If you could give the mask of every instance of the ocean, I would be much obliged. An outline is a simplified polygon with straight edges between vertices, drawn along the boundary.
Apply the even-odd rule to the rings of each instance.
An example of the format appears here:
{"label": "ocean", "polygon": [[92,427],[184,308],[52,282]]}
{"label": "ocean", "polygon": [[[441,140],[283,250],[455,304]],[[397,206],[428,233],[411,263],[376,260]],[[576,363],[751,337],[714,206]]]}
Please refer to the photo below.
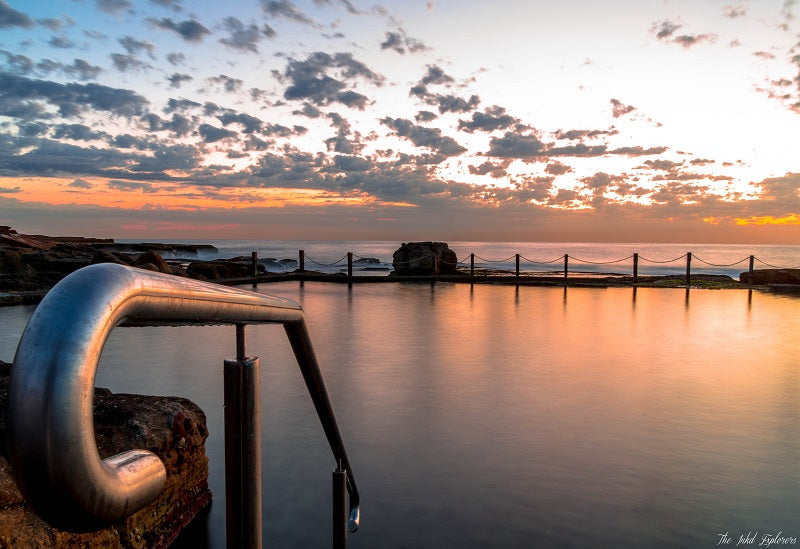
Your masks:
{"label": "ocean", "polygon": [[[468,268],[470,264],[470,254],[475,254],[475,267],[515,271],[516,254],[520,254],[520,272],[535,274],[563,272],[565,254],[569,255],[568,268],[571,273],[598,273],[631,274],[633,269],[633,253],[639,254],[638,273],[644,275],[664,275],[686,273],[686,252],[692,253],[691,273],[728,275],[738,280],[739,273],[748,271],[749,257],[753,254],[755,269],[772,267],[793,268],[800,267],[800,245],[751,245],[580,243],[490,242],[450,242],[449,247],[455,252],[461,267]],[[217,253],[201,252],[195,259],[210,259],[248,256],[255,250],[270,272],[288,272],[296,269],[300,250],[304,250],[306,269],[330,273],[347,272],[347,253],[352,251],[354,259],[376,259],[379,263],[367,263],[355,266],[353,275],[366,274],[373,275],[388,274],[392,267],[392,255],[402,243],[385,241],[280,241],[258,240],[170,240],[169,242],[188,244],[211,244],[217,248]],[[141,241],[118,239],[121,244]]]}
{"label": "ocean", "polygon": [[[361,494],[362,527],[348,538],[350,548],[438,548],[589,547],[655,548],[716,547],[724,534],[735,541],[746,535],[800,537],[800,373],[800,298],[743,289],[523,287],[440,283],[354,284],[282,282],[258,285],[257,291],[290,299],[302,304]],[[330,547],[332,457],[282,328],[266,325],[248,327],[248,353],[261,358],[263,524],[264,546],[281,548]],[[210,434],[207,445],[214,502],[196,537],[183,547],[223,549],[225,542],[222,364],[236,354],[233,326],[124,328],[114,329],[103,350],[95,384],[119,392],[187,396],[206,411]],[[570,256],[607,261],[635,252],[666,261],[689,251],[710,262],[728,263],[753,255],[779,267],[800,265],[798,247],[454,243],[459,259],[471,253],[495,260],[517,253],[530,257]],[[333,262],[348,252],[389,262],[398,243],[252,242],[214,242],[221,256],[259,252],[259,257],[292,258],[302,248],[310,258]],[[0,358],[9,362],[33,306],[0,307]]]}

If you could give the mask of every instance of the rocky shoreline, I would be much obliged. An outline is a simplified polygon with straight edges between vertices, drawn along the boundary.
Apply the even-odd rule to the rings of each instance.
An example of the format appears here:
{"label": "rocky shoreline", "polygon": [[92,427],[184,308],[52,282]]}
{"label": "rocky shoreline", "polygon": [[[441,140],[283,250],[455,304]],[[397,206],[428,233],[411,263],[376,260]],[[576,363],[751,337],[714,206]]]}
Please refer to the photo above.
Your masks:
{"label": "rocky shoreline", "polygon": [[11,365],[0,361],[0,547],[50,548],[69,547],[98,547],[120,549],[166,549],[189,527],[190,523],[210,505],[212,496],[208,486],[208,462],[204,446],[208,435],[205,413],[191,401],[178,397],[163,397],[113,393],[107,389],[95,388],[93,401],[96,444],[101,458],[135,448],[146,448],[158,455],[167,469],[167,482],[164,490],[150,505],[120,522],[100,531],[88,533],[72,533],[53,528],[36,515],[16,486],[10,465],[6,439],[6,406]]}

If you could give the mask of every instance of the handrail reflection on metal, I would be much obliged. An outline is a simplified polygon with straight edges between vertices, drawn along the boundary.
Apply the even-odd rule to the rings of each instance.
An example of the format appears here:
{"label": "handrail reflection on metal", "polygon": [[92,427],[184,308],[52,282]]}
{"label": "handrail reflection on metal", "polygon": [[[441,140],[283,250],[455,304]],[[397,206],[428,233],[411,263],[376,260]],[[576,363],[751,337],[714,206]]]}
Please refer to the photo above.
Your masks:
{"label": "handrail reflection on metal", "polygon": [[359,497],[352,471],[333,410],[309,336],[301,307],[294,302],[247,291],[113,264],[100,264],[82,268],[62,280],[48,293],[34,312],[20,340],[10,378],[8,414],[8,447],[17,484],[37,513],[55,526],[77,532],[97,529],[129,516],[155,499],[165,484],[166,472],[159,458],[147,450],[134,450],[101,460],[95,443],[92,408],[95,375],[101,352],[111,330],[116,326],[193,325],[233,324],[242,328],[247,324],[276,323],[283,324],[338,467],[347,471],[347,487],[350,497],[350,531],[357,529],[359,517]]}

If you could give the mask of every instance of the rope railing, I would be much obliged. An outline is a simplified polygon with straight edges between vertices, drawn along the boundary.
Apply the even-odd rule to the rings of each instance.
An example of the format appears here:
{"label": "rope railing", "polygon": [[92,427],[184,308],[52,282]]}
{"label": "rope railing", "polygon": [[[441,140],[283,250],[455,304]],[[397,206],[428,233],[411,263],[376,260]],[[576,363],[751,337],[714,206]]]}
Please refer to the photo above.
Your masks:
{"label": "rope railing", "polygon": [[[531,259],[518,253],[503,259],[488,259],[472,253],[459,260],[451,261],[431,251],[408,259],[393,259],[392,264],[396,269],[412,265],[428,269],[436,276],[455,271],[462,275],[476,276],[476,260],[479,268],[484,269],[479,276],[493,276],[512,275],[518,278],[523,274],[529,277],[536,276],[559,275],[566,279],[570,275],[569,261],[596,267],[606,265],[616,265],[632,261],[632,273],[601,273],[596,270],[572,271],[573,276],[577,272],[583,275],[600,275],[626,277],[632,274],[633,282],[639,282],[639,263],[644,262],[656,265],[666,265],[682,261],[685,266],[685,280],[687,285],[691,284],[692,274],[692,259],[706,267],[716,269],[730,269],[749,261],[748,273],[740,273],[740,278],[744,281],[752,281],[755,261],[767,267],[775,269],[800,269],[800,266],[790,267],[777,266],[751,255],[740,260],[728,263],[717,263],[703,259],[689,252],[668,260],[645,258],[636,253],[618,259],[596,260],[576,257],[566,254],[551,260]],[[319,267],[332,267],[340,265],[346,261],[348,281],[353,277],[353,258],[360,260],[374,259],[347,252],[343,257],[332,263],[321,262],[307,256],[303,250],[299,250],[299,273],[305,273],[305,260]],[[557,270],[532,271],[529,266],[556,264],[563,261],[562,269]],[[675,267],[670,267],[670,271],[666,274],[649,270],[648,276],[675,276]],[[258,278],[258,271],[256,267],[257,253],[253,252],[254,278]],[[508,268],[491,268],[488,274],[485,269],[488,265],[508,265]],[[440,267],[448,267],[444,271],[440,271]],[[528,270],[523,270],[520,266],[525,266]]]}

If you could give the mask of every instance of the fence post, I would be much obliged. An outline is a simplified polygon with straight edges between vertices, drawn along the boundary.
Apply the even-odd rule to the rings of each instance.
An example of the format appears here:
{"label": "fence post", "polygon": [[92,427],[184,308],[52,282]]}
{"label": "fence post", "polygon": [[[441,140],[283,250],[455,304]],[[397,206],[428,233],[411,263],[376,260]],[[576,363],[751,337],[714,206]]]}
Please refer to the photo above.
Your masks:
{"label": "fence post", "polygon": [[470,277],[474,277],[474,253],[471,253],[470,256]]}
{"label": "fence post", "polygon": [[258,255],[257,251],[252,251],[251,255],[252,269],[253,276],[257,281],[258,275]]}
{"label": "fence post", "polygon": [[236,360],[224,360],[225,489],[226,507],[226,545],[231,547],[256,549],[262,547],[261,458],[260,431],[260,377],[259,358],[245,356],[244,325],[236,324]]}
{"label": "fence post", "polygon": [[567,279],[568,275],[568,254],[565,254],[564,257],[564,279]]}
{"label": "fence post", "polygon": [[304,273],[305,269],[305,253],[303,249],[299,250],[299,271]]}
{"label": "fence post", "polygon": [[639,254],[634,252],[633,257],[633,283],[637,283],[638,281],[638,266]]}
{"label": "fence post", "polygon": [[692,254],[691,252],[687,252],[686,257],[687,255],[686,272],[686,284],[690,286],[691,270],[691,262]]}
{"label": "fence post", "polygon": [[346,549],[347,543],[347,534],[346,525],[347,521],[346,498],[346,491],[347,473],[342,468],[340,461],[332,474],[333,510],[333,541],[332,545],[334,549]]}
{"label": "fence post", "polygon": [[517,253],[515,256],[515,266],[516,264],[515,271],[515,275],[518,279],[520,275],[520,254]]}
{"label": "fence post", "polygon": [[348,277],[352,277],[353,275],[353,253],[351,252],[347,252]]}
{"label": "fence post", "polygon": [[748,281],[748,285],[752,285],[754,266],[754,256],[750,254],[749,259]]}

